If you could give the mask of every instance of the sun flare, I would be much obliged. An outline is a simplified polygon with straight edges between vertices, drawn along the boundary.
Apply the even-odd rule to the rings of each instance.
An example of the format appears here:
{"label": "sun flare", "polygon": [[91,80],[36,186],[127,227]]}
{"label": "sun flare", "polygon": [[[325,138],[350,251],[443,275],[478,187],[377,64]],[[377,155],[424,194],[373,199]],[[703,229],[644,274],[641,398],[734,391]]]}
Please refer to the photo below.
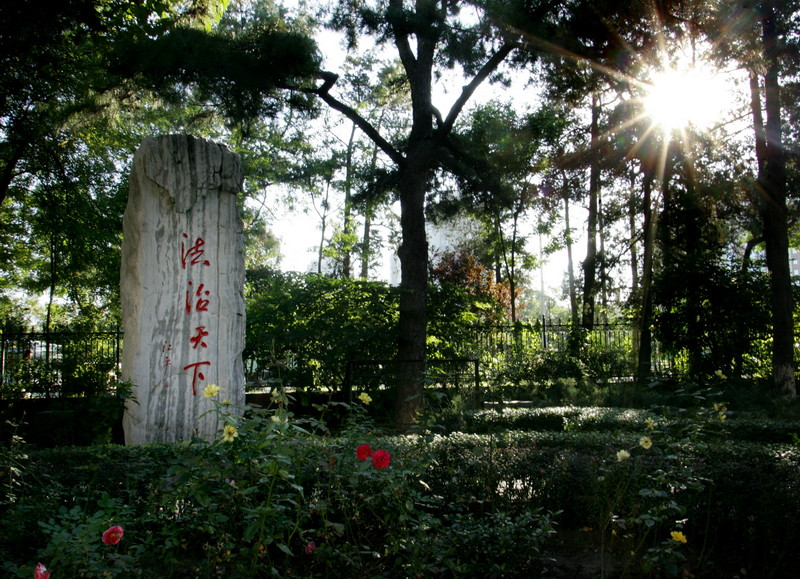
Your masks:
{"label": "sun flare", "polygon": [[642,101],[645,114],[662,130],[667,133],[677,130],[692,127],[699,130],[708,130],[721,121],[725,112],[731,103],[731,88],[727,78],[713,67],[704,65],[686,65],[679,61],[676,66],[654,71],[650,74]]}

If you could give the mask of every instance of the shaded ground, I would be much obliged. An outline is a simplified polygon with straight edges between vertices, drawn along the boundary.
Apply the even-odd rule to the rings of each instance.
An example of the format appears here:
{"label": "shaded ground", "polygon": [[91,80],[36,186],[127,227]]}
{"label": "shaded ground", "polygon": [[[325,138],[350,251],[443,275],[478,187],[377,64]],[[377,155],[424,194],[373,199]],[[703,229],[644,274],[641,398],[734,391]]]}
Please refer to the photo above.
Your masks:
{"label": "shaded ground", "polygon": [[606,552],[601,547],[600,534],[594,531],[579,531],[563,532],[557,534],[555,539],[549,546],[548,556],[538,564],[535,575],[547,579],[613,579],[623,576],[626,561],[622,561],[612,553]]}

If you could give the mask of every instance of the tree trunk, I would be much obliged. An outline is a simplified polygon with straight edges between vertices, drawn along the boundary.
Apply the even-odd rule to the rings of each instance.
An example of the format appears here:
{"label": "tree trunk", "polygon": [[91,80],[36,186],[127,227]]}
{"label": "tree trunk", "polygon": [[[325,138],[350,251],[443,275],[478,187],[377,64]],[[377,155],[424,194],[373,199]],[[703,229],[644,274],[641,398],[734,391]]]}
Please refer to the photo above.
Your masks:
{"label": "tree trunk", "polygon": [[773,350],[772,355],[773,383],[776,393],[796,397],[794,354],[793,308],[792,304],[790,271],[788,255],[788,231],[787,216],[785,159],[782,147],[780,90],[779,82],[778,41],[774,0],[765,0],[762,4],[762,37],[766,62],[765,85],[765,100],[766,120],[764,128],[765,144],[765,156],[760,168],[758,182],[762,195],[760,206],[764,227],[767,265],[771,280],[771,299],[773,318]]}
{"label": "tree trunk", "polygon": [[643,268],[641,280],[641,310],[639,324],[639,340],[637,374],[637,379],[640,384],[645,384],[651,375],[652,343],[651,329],[652,307],[652,299],[650,290],[652,281],[655,244],[658,215],[657,203],[653,203],[652,196],[652,189],[653,177],[649,168],[645,174],[643,186],[644,198],[644,233]]}
{"label": "tree trunk", "polygon": [[[589,201],[587,223],[587,251],[585,260],[583,264],[584,277],[583,296],[582,327],[587,330],[591,330],[594,323],[596,294],[597,294],[597,234],[598,214],[598,199],[600,187],[600,175],[599,160],[592,156],[590,168]],[[599,136],[599,121],[600,107],[597,94],[593,92],[592,99],[592,116],[590,129],[592,144],[596,143]]]}
{"label": "tree trunk", "polygon": [[[371,255],[371,224],[374,208],[374,202],[367,200],[364,215],[364,223],[361,247],[361,272],[360,276],[362,280],[367,280],[369,276],[369,272]],[[377,167],[378,148],[376,144],[373,149],[370,165],[370,175],[374,175]]]}
{"label": "tree trunk", "polygon": [[565,241],[567,253],[568,293],[569,291],[570,308],[572,325],[577,327],[579,320],[578,305],[573,262],[572,241],[571,229],[569,211],[569,198],[566,177],[563,177],[564,199],[565,237]]}
{"label": "tree trunk", "polygon": [[317,269],[317,273],[321,275],[322,271],[322,265],[324,248],[326,231],[329,194],[330,186],[330,181],[326,181],[326,190],[324,199],[321,205],[322,212],[320,215],[321,222],[320,226],[321,230],[320,242],[318,250]]}
{"label": "tree trunk", "polygon": [[402,242],[398,251],[401,268],[401,278],[399,304],[396,406],[395,425],[403,432],[416,422],[418,413],[424,408],[424,384],[426,341],[426,305],[428,274],[428,246],[425,229],[425,197],[430,169],[431,154],[425,150],[429,147],[420,144],[410,148],[405,166],[402,170],[399,189],[401,205],[401,220]]}
{"label": "tree trunk", "polygon": [[635,296],[639,287],[638,258],[638,254],[635,243],[636,235],[636,217],[637,213],[636,206],[635,181],[635,173],[631,172],[631,179],[628,208],[629,224],[630,237],[631,241],[630,249],[631,271],[631,291]]}
{"label": "tree trunk", "polygon": [[[509,282],[511,317],[512,324],[517,321],[516,304],[516,249],[519,212],[515,211],[513,215],[512,233],[510,243],[506,242],[499,215],[495,219],[495,224],[496,234],[500,248],[500,259],[505,270],[505,279]],[[503,277],[497,271],[495,277],[496,282],[499,283],[503,281]]]}
{"label": "tree trunk", "polygon": [[[401,269],[398,334],[397,373],[395,425],[402,430],[412,425],[423,406],[426,341],[426,306],[428,271],[428,246],[425,229],[425,199],[433,169],[440,161],[441,151],[461,112],[478,87],[493,74],[510,53],[518,46],[514,43],[506,43],[493,53],[462,90],[445,118],[432,106],[432,80],[436,49],[444,30],[441,19],[455,6],[445,3],[433,10],[434,4],[425,2],[417,3],[415,18],[410,18],[404,0],[389,0],[386,13],[392,37],[408,80],[411,98],[411,129],[405,144],[405,154],[400,152],[354,109],[341,102],[329,92],[339,76],[325,72],[321,73],[323,85],[311,91],[330,106],[346,115],[396,163],[398,170],[398,188],[400,200],[402,242],[398,251]],[[433,120],[435,116],[438,122],[434,132]]]}
{"label": "tree trunk", "polygon": [[369,213],[370,209],[368,208],[364,216],[364,220],[362,240],[361,260],[360,279],[365,280],[369,279],[370,258],[371,248],[370,250],[371,238],[371,218]]}
{"label": "tree trunk", "polygon": [[598,212],[597,225],[599,248],[597,259],[599,272],[599,279],[596,280],[596,286],[601,298],[601,304],[600,321],[604,324],[608,324],[608,319],[607,315],[608,309],[608,289],[605,252],[605,237],[603,215],[603,207],[602,203],[603,199],[601,189],[598,192]]}
{"label": "tree trunk", "polygon": [[349,240],[353,230],[352,217],[352,192],[353,170],[353,149],[355,140],[356,124],[353,123],[350,137],[348,143],[346,157],[345,195],[343,213],[343,225],[344,241],[345,245],[343,249],[342,262],[342,277],[348,279],[352,277],[351,266],[351,249]]}
{"label": "tree trunk", "polygon": [[568,346],[571,354],[576,357],[580,354],[581,338],[581,328],[579,324],[579,316],[572,250],[572,238],[570,226],[569,209],[569,196],[567,192],[566,179],[564,177],[564,207],[565,229],[565,239],[567,254],[568,287],[570,303],[571,321]]}

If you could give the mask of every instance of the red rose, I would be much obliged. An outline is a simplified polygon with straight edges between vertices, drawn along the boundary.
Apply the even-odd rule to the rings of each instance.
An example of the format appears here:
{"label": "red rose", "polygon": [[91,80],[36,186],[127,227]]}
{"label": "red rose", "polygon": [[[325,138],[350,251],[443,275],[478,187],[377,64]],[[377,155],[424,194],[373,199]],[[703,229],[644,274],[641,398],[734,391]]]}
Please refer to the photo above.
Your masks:
{"label": "red rose", "polygon": [[119,543],[124,534],[124,530],[119,526],[113,526],[108,529],[102,534],[102,542],[107,545],[115,545]]}
{"label": "red rose", "polygon": [[358,460],[363,461],[372,456],[372,451],[371,447],[367,444],[362,444],[356,448],[356,453]]}
{"label": "red rose", "polygon": [[390,463],[390,454],[384,450],[377,450],[372,456],[372,463],[375,468],[382,469],[388,467]]}
{"label": "red rose", "polygon": [[34,579],[49,579],[50,575],[50,572],[46,570],[45,566],[41,563],[38,563],[35,569],[34,575]]}

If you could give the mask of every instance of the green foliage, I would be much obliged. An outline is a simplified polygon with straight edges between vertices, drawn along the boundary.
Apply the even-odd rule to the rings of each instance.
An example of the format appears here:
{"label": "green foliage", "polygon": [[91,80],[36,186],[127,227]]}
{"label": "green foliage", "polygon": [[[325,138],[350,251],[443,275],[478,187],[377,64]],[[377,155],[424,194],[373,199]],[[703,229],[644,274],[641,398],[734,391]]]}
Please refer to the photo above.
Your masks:
{"label": "green foliage", "polygon": [[465,416],[464,432],[484,433],[499,432],[506,430],[539,431],[602,432],[638,431],[642,429],[648,419],[653,420],[656,415],[650,411],[629,409],[568,406],[566,407],[525,408],[508,408],[497,410],[484,410],[469,412]]}
{"label": "green foliage", "polygon": [[4,333],[4,372],[3,383],[0,387],[0,397],[7,399],[30,397],[61,398],[88,397],[101,397],[107,394],[114,394],[117,387],[116,375],[121,335],[116,332],[57,331],[52,333]]}
{"label": "green foliage", "polygon": [[[247,304],[248,325],[245,358],[255,360],[259,369],[264,369],[275,359],[293,359],[293,368],[282,368],[284,383],[294,388],[312,388],[338,390],[344,381],[345,363],[349,360],[391,360],[395,358],[399,289],[390,287],[383,283],[331,278],[310,274],[280,273],[263,270],[249,272]],[[474,343],[475,321],[493,319],[499,314],[499,304],[487,303],[488,295],[455,285],[442,283],[432,286],[430,294],[430,327],[428,339],[428,356],[432,359],[448,359],[465,357]]]}
{"label": "green foliage", "polygon": [[280,359],[291,357],[295,362],[295,367],[284,370],[284,384],[297,388],[340,389],[344,379],[346,360],[383,359],[393,358],[396,346],[397,291],[382,283],[335,279],[314,275],[266,272],[252,272],[249,282],[247,305],[248,321],[245,358],[257,360],[258,368],[265,368],[275,356]]}
{"label": "green foliage", "polygon": [[87,514],[80,505],[76,505],[69,509],[63,506],[48,521],[38,521],[47,539],[47,545],[42,552],[42,558],[48,561],[48,566],[61,573],[76,577],[93,575],[102,572],[103,577],[131,577],[140,573],[134,553],[121,552],[113,546],[103,544],[100,539],[104,531],[120,520],[129,519],[133,513],[117,499],[104,492],[97,501],[97,510]]}
{"label": "green foliage", "polygon": [[544,547],[555,532],[553,525],[553,516],[537,509],[518,513],[495,512],[483,513],[456,513],[443,517],[439,533],[434,536],[430,548],[437,561],[455,577],[466,576],[477,576],[490,578],[522,576],[532,571],[532,565],[540,560],[545,553]]}
{"label": "green foliage", "polygon": [[[126,168],[143,135],[183,131],[226,140],[243,153],[251,192],[292,174],[288,160],[305,144],[300,128],[289,130],[276,126],[274,119],[292,106],[309,113],[309,99],[299,91],[278,95],[276,86],[299,86],[317,67],[314,44],[297,23],[290,22],[275,8],[260,11],[260,21],[243,31],[241,24],[221,17],[228,0],[119,2],[115,0],[92,2],[77,0],[50,7],[39,2],[3,4],[0,21],[0,130],[0,254],[3,272],[0,293],[23,289],[34,296],[49,292],[47,324],[57,315],[57,303],[66,303],[68,314],[82,320],[119,320],[119,251],[121,218],[127,193]],[[247,219],[250,238],[268,238],[256,219]],[[248,257],[262,263],[273,256],[251,252]],[[223,114],[228,114],[229,128],[224,128]]]}
{"label": "green foliage", "polygon": [[[156,38],[137,38],[132,42],[119,44],[111,71],[124,79],[131,79],[143,88],[159,92],[174,102],[183,96],[180,87],[191,86],[194,90],[194,96],[200,103],[214,101],[234,124],[243,125],[264,116],[274,116],[277,110],[276,90],[300,87],[305,78],[314,76],[319,67],[313,40],[302,33],[289,30],[281,19],[265,19],[234,35],[221,31],[210,32],[188,28],[176,28]],[[297,105],[310,106],[306,98],[299,96],[295,99]]]}
{"label": "green foliage", "polygon": [[752,272],[739,272],[714,261],[691,256],[673,256],[654,284],[654,301],[655,305],[654,334],[665,349],[674,353],[684,351],[688,353],[693,376],[712,374],[719,369],[728,374],[736,371],[739,375],[759,375],[762,371],[752,354],[757,350],[759,341],[769,336],[771,320],[765,300],[769,294],[766,276]]}
{"label": "green foliage", "polygon": [[[739,419],[719,404],[702,403],[693,417],[682,417],[681,407],[639,411],[567,408],[495,414],[486,434],[453,433],[447,436],[381,436],[369,422],[366,401],[347,406],[348,424],[339,437],[307,435],[288,412],[284,395],[276,391],[271,407],[244,418],[230,414],[223,400],[215,404],[221,430],[217,440],[130,448],[107,446],[31,452],[19,444],[0,454],[4,475],[11,474],[0,507],[0,569],[10,576],[30,577],[38,560],[60,575],[79,576],[240,577],[277,575],[311,577],[460,577],[530,577],[551,564],[547,558],[560,553],[553,539],[579,537],[582,546],[599,548],[606,569],[635,576],[672,576],[684,569],[699,576],[724,577],[745,568],[749,574],[782,576],[798,563],[794,545],[800,532],[794,490],[800,482],[800,456],[796,443],[765,444],[730,438]],[[369,455],[359,460],[356,449],[363,444],[389,452],[389,463],[378,469]],[[125,528],[119,545],[103,545],[99,535],[113,523]],[[515,420],[504,425],[496,418],[507,414]]]}

